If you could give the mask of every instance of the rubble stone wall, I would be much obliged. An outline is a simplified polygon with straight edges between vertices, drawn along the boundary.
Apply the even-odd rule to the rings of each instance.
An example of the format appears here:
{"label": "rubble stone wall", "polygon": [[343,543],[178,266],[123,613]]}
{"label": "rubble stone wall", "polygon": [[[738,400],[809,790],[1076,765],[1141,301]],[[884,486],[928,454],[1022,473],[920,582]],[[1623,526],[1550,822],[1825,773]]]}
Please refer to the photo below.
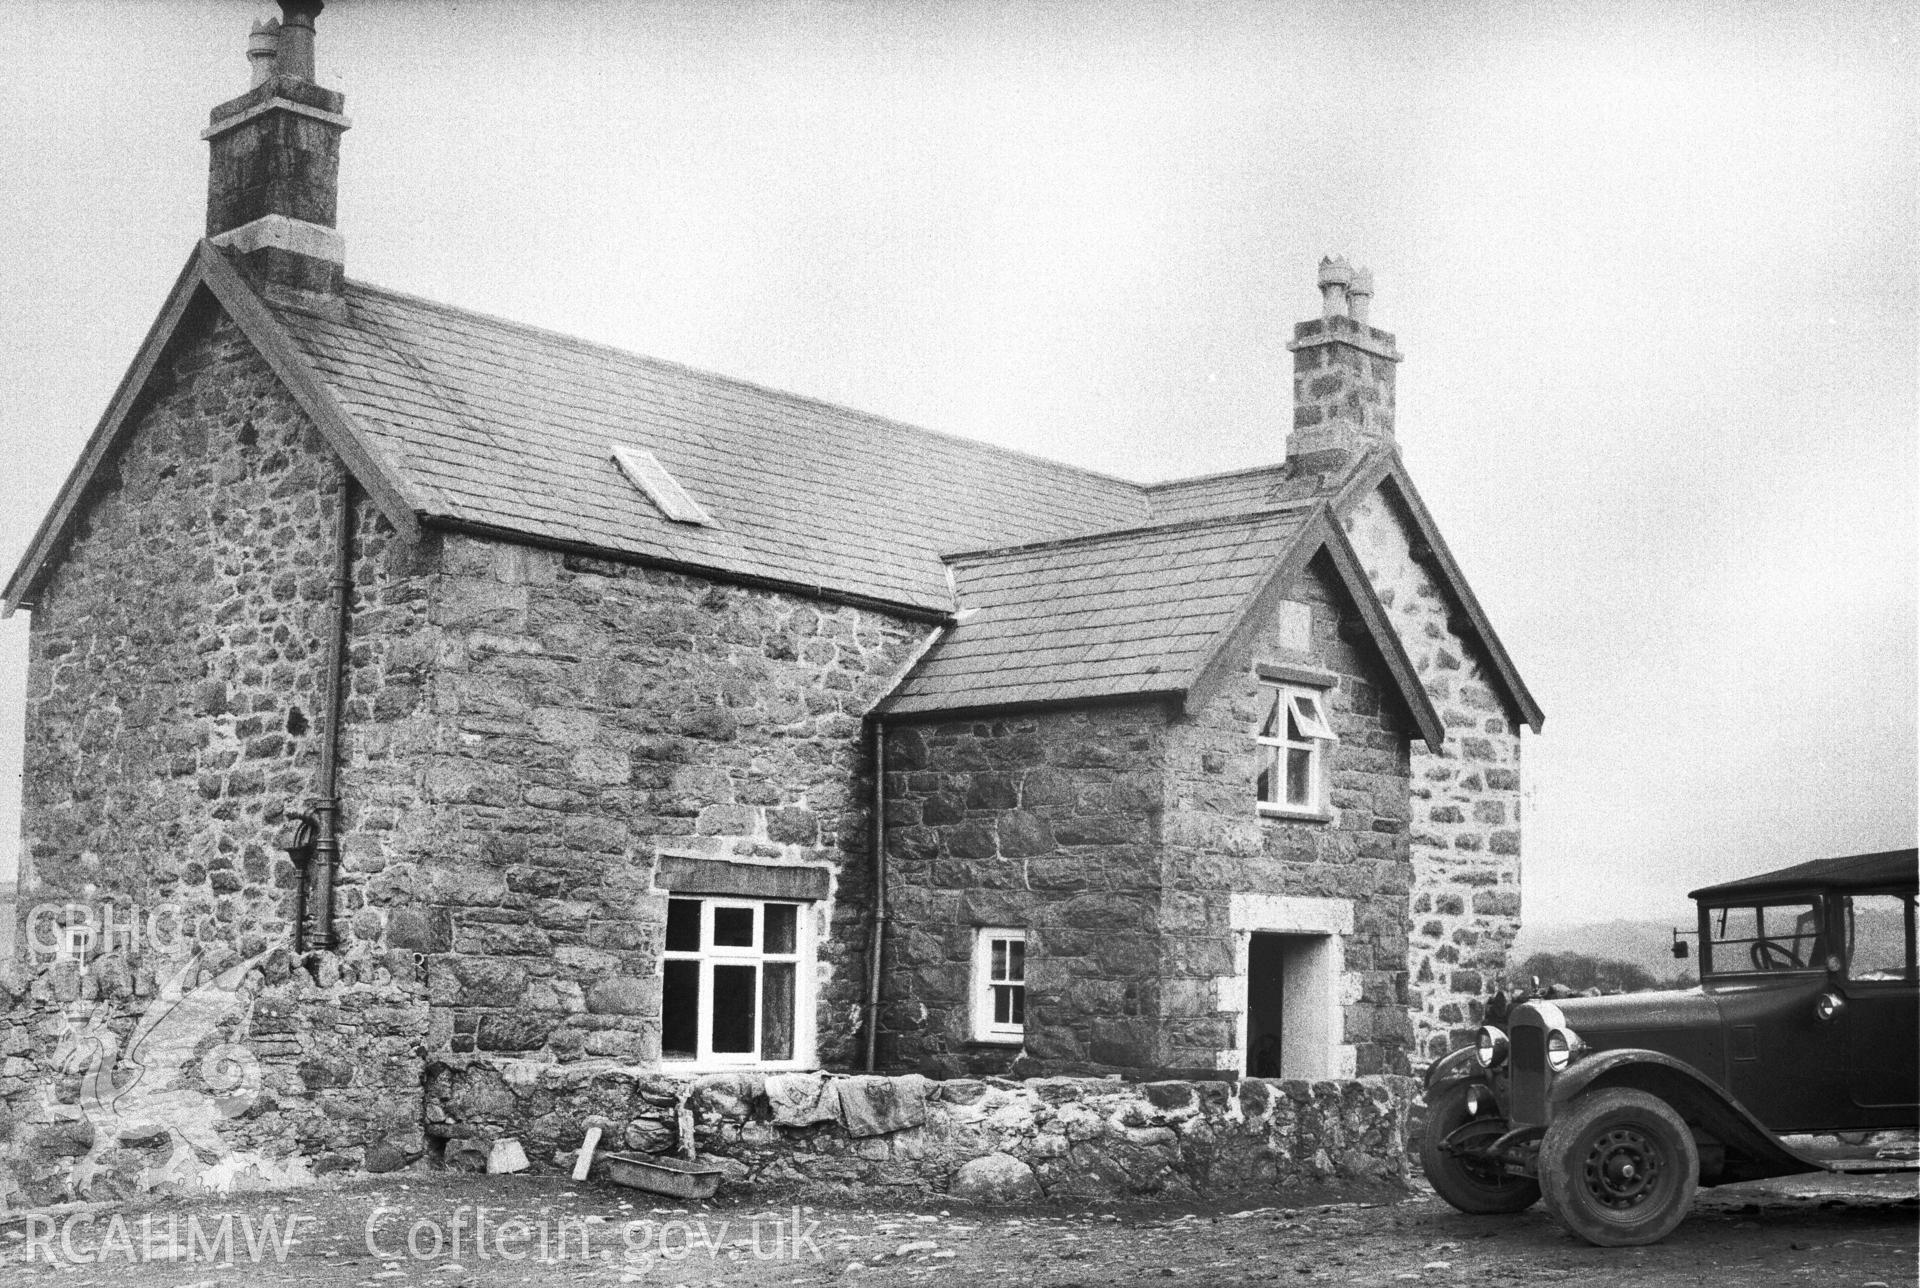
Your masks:
{"label": "rubble stone wall", "polygon": [[390,1171],[424,1156],[421,1042],[428,1022],[424,987],[412,954],[365,955],[344,964],[328,954],[317,972],[304,968],[282,947],[247,959],[229,949],[161,956],[104,953],[87,962],[0,965],[0,1209],[68,1200],[294,1185],[337,1170]]}
{"label": "rubble stone wall", "polygon": [[1447,730],[1445,745],[1437,755],[1422,742],[1413,747],[1411,788],[1412,932],[1411,959],[1417,1056],[1429,1060],[1445,1053],[1456,1036],[1482,1022],[1483,999],[1509,968],[1509,951],[1519,929],[1521,909],[1521,743],[1519,726],[1501,698],[1486,657],[1453,612],[1438,577],[1413,555],[1417,531],[1400,503],[1381,489],[1360,500],[1346,518],[1347,530]]}
{"label": "rubble stone wall", "polygon": [[929,628],[882,614],[670,572],[453,534],[440,542],[429,607],[434,656],[428,720],[407,793],[385,806],[386,832],[362,821],[348,867],[363,874],[384,944],[425,953],[433,1012],[430,1050],[517,1052],[649,1062],[660,1059],[660,960],[667,899],[654,877],[663,854],[825,870],[829,897],[817,906],[819,1059],[832,1066],[855,1058],[867,938],[869,766],[862,716]]}
{"label": "rubble stone wall", "polygon": [[[20,914],[50,903],[77,902],[98,922],[111,901],[119,919],[166,908],[166,931],[252,955],[291,938],[298,880],[293,865],[272,843],[282,823],[315,794],[339,465],[329,448],[234,324],[204,305],[161,360],[133,429],[102,470],[30,619]],[[427,660],[414,638],[424,595],[411,555],[364,497],[357,506],[353,620],[355,690],[343,783],[349,801],[405,789],[402,759],[353,751],[406,719],[418,702]],[[342,920],[351,920],[359,896],[349,889],[342,898]]]}
{"label": "rubble stone wall", "polygon": [[[892,924],[887,947],[882,1038],[894,1063],[943,1076],[1021,1071],[1100,1073],[1158,1068],[1160,835],[1167,714],[1158,704],[1132,704],[892,726],[888,730],[887,799]],[[980,927],[1024,928],[1028,932],[1025,1047],[975,1042],[971,1006],[973,944]]]}
{"label": "rubble stone wall", "polygon": [[[480,1165],[494,1139],[517,1138],[537,1171],[571,1168],[588,1127],[603,1128],[601,1149],[664,1154],[680,1147],[682,1122],[690,1124],[696,1155],[722,1168],[727,1182],[770,1194],[784,1188],[841,1186],[866,1194],[1095,1199],[1216,1197],[1333,1181],[1404,1182],[1408,1176],[1406,1117],[1418,1085],[1410,1078],[1388,1076],[1314,1082],[1261,1080],[1134,1083],[1088,1078],[1005,1079],[843,1078],[810,1074],[776,1083],[755,1073],[684,1078],[598,1060],[559,1064],[456,1055],[430,1067],[427,1092],[427,1129],[450,1164]],[[885,1104],[892,1114],[884,1123],[842,1109],[844,1096],[858,1105]]]}

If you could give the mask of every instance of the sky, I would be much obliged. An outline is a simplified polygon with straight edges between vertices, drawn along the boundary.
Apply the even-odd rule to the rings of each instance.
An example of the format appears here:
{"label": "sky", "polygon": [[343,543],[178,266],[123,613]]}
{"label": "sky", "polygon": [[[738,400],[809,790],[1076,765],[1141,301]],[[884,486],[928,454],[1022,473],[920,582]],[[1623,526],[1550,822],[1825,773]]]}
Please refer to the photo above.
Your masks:
{"label": "sky", "polygon": [[[1683,915],[1690,887],[1819,855],[1913,845],[1916,831],[1916,371],[1920,366],[1915,13],[1906,3],[1039,3],[631,3],[330,0],[319,22],[319,80],[347,94],[339,221],[353,277],[1148,482],[1279,460],[1290,418],[1290,326],[1318,313],[1314,266],[1328,253],[1374,268],[1374,321],[1400,338],[1397,435],[1405,461],[1548,720],[1525,744],[1524,913],[1531,924]],[[0,566],[16,564],[203,228],[207,109],[245,90],[251,3],[7,0],[0,16]],[[0,623],[0,878],[17,837],[26,615]]]}

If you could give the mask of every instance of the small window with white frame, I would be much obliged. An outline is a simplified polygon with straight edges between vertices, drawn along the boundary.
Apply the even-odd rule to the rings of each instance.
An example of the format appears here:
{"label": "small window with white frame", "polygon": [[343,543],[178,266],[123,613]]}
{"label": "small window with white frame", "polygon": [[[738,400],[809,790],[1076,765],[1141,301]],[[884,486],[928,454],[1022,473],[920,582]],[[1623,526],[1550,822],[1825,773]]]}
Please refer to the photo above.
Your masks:
{"label": "small window with white frame", "polygon": [[802,903],[735,898],[675,896],[668,900],[661,1011],[663,1058],[706,1066],[810,1067],[812,1018],[810,921]]}
{"label": "small window with white frame", "polygon": [[61,926],[55,958],[56,962],[83,964],[87,961],[95,939],[94,929],[90,925],[77,924]]}
{"label": "small window with white frame", "polygon": [[1026,932],[1020,929],[1000,928],[980,928],[977,932],[973,975],[975,982],[975,1039],[987,1042],[1019,1043],[1024,1037]]}
{"label": "small window with white frame", "polygon": [[1264,813],[1321,815],[1326,812],[1326,753],[1337,738],[1327,716],[1325,690],[1297,684],[1262,684],[1261,689],[1262,715],[1256,738],[1258,757],[1256,783],[1258,808]]}

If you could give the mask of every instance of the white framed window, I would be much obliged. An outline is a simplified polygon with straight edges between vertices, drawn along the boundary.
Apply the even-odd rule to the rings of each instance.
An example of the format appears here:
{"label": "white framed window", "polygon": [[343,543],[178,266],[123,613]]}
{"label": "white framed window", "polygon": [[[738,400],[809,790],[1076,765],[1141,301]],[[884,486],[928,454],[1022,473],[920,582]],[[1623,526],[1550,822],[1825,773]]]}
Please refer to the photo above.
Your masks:
{"label": "white framed window", "polygon": [[1255,798],[1262,813],[1323,814],[1326,810],[1326,751],[1337,739],[1326,713],[1325,690],[1296,684],[1262,684],[1261,689],[1262,713],[1256,737],[1258,755]]}
{"label": "white framed window", "polygon": [[1022,929],[1002,928],[981,928],[977,931],[973,966],[974,990],[974,1036],[979,1041],[1018,1043],[1024,1037],[1025,997],[1026,932]]}
{"label": "white framed window", "polygon": [[661,1009],[663,1058],[702,1066],[811,1067],[813,1022],[811,919],[800,902],[714,897],[671,897],[668,902]]}
{"label": "white framed window", "polygon": [[93,946],[95,935],[93,926],[81,924],[61,926],[54,961],[63,963],[68,962],[85,964]]}

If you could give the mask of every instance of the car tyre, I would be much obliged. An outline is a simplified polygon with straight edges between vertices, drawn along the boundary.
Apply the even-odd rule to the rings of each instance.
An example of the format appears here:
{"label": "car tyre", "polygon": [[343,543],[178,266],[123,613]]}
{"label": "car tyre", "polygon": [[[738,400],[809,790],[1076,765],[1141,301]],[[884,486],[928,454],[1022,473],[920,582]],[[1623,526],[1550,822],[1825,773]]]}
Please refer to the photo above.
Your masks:
{"label": "car tyre", "polygon": [[1541,1198],[1541,1190],[1536,1181],[1447,1153],[1440,1148],[1441,1142],[1471,1124],[1463,1140],[1489,1143],[1507,1130],[1505,1122],[1497,1118],[1476,1118],[1467,1107],[1468,1086],[1456,1084],[1443,1090],[1429,1103],[1427,1128],[1419,1154],[1428,1181],[1439,1196],[1459,1211],[1472,1215],[1513,1214],[1529,1208]]}
{"label": "car tyre", "polygon": [[1544,1134],[1538,1158],[1538,1172],[1546,1206],[1563,1225],[1587,1242],[1602,1246],[1629,1246],[1653,1243],[1669,1234],[1685,1217],[1698,1184],[1699,1156],[1691,1131],[1676,1111],[1659,1097],[1636,1089],[1615,1087],[1588,1092],[1569,1105]]}

